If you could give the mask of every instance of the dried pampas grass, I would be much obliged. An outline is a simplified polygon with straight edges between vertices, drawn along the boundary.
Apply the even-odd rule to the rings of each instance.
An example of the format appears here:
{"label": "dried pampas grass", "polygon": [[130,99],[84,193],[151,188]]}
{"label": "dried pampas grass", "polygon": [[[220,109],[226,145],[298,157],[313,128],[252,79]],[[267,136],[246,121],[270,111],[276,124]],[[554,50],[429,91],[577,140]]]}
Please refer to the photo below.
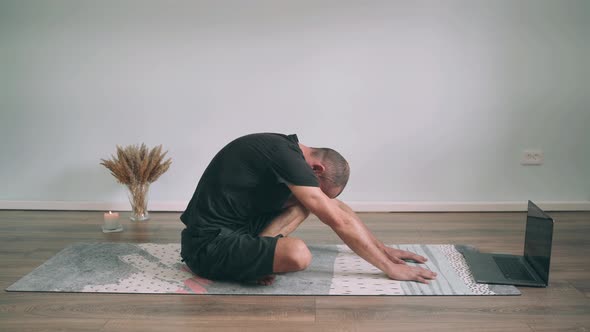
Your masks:
{"label": "dried pampas grass", "polygon": [[130,145],[125,147],[117,146],[117,156],[112,156],[110,160],[101,159],[101,164],[111,171],[111,174],[116,178],[119,183],[126,185],[152,183],[168,170],[172,162],[170,157],[165,161],[163,161],[168,151],[162,153],[162,145],[157,146],[150,150],[142,142],[141,146],[137,145]]}
{"label": "dried pampas grass", "polygon": [[117,145],[117,153],[108,160],[102,159],[100,164],[106,167],[116,179],[120,183],[127,186],[129,190],[129,198],[133,209],[134,215],[131,219],[143,220],[148,219],[147,214],[147,196],[149,185],[155,181],[168,170],[172,162],[170,157],[164,161],[167,151],[163,152],[161,144],[149,150],[143,142],[141,145],[131,145],[123,147]]}

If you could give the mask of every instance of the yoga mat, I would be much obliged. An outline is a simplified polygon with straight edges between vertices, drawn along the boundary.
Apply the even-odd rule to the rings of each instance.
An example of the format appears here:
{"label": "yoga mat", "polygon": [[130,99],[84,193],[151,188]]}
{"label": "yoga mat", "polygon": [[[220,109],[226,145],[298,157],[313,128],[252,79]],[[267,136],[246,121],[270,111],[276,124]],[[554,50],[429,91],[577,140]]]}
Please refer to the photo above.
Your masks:
{"label": "yoga mat", "polygon": [[412,282],[390,280],[380,271],[355,254],[346,245],[309,245],[313,257],[312,264],[304,271],[276,275],[276,281],[271,286],[263,286],[230,282],[211,281],[195,275],[180,261],[180,244],[82,243],[67,247],[33,271],[6,289],[8,291],[57,292],[172,294],[275,295],[521,295],[516,287],[480,284],[475,283],[464,259],[455,245],[390,245],[396,248],[412,251],[429,258],[429,262],[420,265],[439,273],[437,279],[428,285]]}

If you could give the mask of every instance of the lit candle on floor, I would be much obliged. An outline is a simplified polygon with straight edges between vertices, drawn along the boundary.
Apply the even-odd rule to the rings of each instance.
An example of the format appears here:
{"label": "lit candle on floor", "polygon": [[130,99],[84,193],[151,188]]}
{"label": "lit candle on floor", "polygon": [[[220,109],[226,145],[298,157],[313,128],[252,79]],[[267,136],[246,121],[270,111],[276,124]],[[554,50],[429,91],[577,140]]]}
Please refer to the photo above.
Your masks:
{"label": "lit candle on floor", "polygon": [[119,220],[119,213],[110,211],[108,213],[104,213],[104,228],[107,230],[114,230],[119,228],[120,227]]}

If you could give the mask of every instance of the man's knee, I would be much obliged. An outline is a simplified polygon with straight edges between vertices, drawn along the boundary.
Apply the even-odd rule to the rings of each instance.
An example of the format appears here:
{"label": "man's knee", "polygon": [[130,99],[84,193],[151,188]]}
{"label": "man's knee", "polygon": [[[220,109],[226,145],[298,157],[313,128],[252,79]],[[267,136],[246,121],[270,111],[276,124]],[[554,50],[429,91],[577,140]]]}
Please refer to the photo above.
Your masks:
{"label": "man's knee", "polygon": [[303,270],[307,268],[311,263],[312,255],[309,249],[302,240],[296,239],[298,240],[293,251],[292,259],[293,267],[297,270]]}
{"label": "man's knee", "polygon": [[294,238],[288,238],[290,239],[282,238],[277,244],[277,251],[275,254],[274,272],[290,272],[304,270],[311,264],[312,255],[308,248],[302,240]]}

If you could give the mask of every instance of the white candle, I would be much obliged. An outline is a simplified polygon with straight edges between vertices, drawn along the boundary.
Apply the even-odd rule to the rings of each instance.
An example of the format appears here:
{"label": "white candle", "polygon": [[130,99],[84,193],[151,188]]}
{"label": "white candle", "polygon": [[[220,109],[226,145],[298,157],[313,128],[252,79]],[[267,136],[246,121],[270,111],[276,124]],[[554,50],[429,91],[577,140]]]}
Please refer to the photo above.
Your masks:
{"label": "white candle", "polygon": [[112,230],[116,229],[120,227],[119,220],[119,213],[110,211],[108,213],[104,213],[104,228],[108,230]]}

